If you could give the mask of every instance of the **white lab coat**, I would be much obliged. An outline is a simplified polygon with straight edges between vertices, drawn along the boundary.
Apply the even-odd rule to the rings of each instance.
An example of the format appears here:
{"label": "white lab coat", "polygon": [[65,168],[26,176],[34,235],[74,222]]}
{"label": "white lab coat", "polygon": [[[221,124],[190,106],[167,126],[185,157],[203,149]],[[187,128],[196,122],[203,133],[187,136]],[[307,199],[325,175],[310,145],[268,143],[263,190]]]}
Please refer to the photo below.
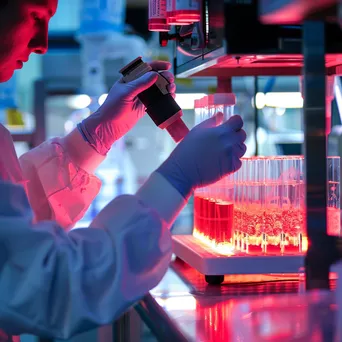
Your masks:
{"label": "white lab coat", "polygon": [[[167,270],[171,256],[171,236],[168,228],[185,203],[181,195],[159,173],[153,173],[135,196],[127,195],[116,198],[104,208],[92,223],[89,229],[75,229],[68,233],[54,221],[43,221],[33,224],[33,215],[24,188],[20,183],[26,184],[31,181],[23,179],[8,132],[0,131],[0,178],[0,187],[0,328],[13,335],[26,333],[55,338],[65,339],[80,332],[110,323],[118,317],[159,282]],[[58,191],[58,184],[73,183],[66,175],[57,173],[57,178],[44,176],[45,192],[51,195]],[[40,155],[44,155],[48,145],[42,145]],[[57,201],[49,202],[49,206],[61,204],[59,197]],[[69,184],[67,195],[75,188]],[[83,208],[83,204],[73,203],[77,208]],[[73,218],[77,210],[71,209]],[[41,165],[48,164],[48,157]],[[67,205],[71,205],[73,201],[66,201]]]}

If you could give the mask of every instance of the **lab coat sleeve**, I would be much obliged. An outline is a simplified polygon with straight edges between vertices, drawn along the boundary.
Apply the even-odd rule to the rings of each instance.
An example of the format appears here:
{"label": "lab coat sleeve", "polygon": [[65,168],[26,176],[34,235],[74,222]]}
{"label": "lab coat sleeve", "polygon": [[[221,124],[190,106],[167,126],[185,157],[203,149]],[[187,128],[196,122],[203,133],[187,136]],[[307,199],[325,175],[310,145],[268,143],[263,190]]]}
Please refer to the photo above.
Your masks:
{"label": "lab coat sleeve", "polygon": [[153,172],[149,178],[142,186],[137,192],[137,196],[141,198],[147,205],[155,210],[168,226],[170,226],[183,208],[187,201],[162,175],[157,172]]}
{"label": "lab coat sleeve", "polygon": [[32,224],[32,213],[24,189],[20,186],[0,181],[0,328],[13,335],[27,333],[46,337],[64,339],[97,326],[111,323],[140,298],[159,283],[167,270],[171,256],[171,239],[167,219],[174,216],[170,211],[160,211],[164,217],[144,202],[143,198],[154,197],[147,189],[157,183],[169,186],[165,180],[158,177],[148,181],[141,196],[135,195],[120,196],[107,205],[99,214],[88,229],[75,229],[68,233],[55,223],[48,221]]}
{"label": "lab coat sleeve", "polygon": [[44,143],[26,153],[19,159],[23,174],[24,180],[26,180],[26,190],[32,208],[35,214],[35,221],[52,220],[58,222],[64,229],[68,230],[73,227],[75,223],[81,219],[92,202],[100,190],[101,184],[100,180],[92,173],[104,157],[100,155],[83,141],[79,133],[75,131],[64,138],[55,138]]}

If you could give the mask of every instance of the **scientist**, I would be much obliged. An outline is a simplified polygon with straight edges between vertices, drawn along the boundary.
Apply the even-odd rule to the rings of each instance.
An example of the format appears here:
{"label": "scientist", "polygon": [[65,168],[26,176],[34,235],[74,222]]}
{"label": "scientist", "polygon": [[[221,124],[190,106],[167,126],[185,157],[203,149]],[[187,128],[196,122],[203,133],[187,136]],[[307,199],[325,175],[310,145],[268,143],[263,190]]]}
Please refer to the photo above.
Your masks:
{"label": "scientist", "polygon": [[[175,149],[170,156],[150,177],[135,195],[120,196],[108,204],[93,221],[88,229],[78,229],[68,232],[75,222],[80,219],[99,190],[100,182],[94,175],[95,168],[102,162],[113,143],[131,129],[144,112],[142,105],[135,96],[153,84],[158,76],[152,72],[129,84],[117,82],[110,91],[107,99],[98,111],[82,122],[75,131],[63,138],[52,139],[17,159],[10,133],[0,124],[0,328],[8,334],[17,335],[24,333],[63,339],[92,328],[112,322],[160,281],[168,267],[171,255],[171,238],[169,227],[196,187],[207,185],[240,168],[240,159],[246,151],[244,143],[246,136],[241,118],[235,115],[226,123],[215,127],[222,119],[222,113],[195,127]],[[47,50],[48,24],[57,7],[57,0],[0,0],[0,79],[3,83],[11,77],[15,69],[22,67],[32,53],[44,54]],[[153,67],[161,71],[169,68],[169,63],[155,62]],[[165,75],[173,82],[173,76],[165,70]],[[174,93],[175,87],[172,82],[170,91]]]}

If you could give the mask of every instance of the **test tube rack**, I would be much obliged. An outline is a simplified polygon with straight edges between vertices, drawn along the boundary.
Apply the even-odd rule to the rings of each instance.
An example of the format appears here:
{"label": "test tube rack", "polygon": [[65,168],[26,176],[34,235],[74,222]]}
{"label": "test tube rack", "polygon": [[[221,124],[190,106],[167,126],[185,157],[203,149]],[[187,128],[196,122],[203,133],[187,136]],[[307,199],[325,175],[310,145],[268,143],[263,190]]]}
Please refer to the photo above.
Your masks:
{"label": "test tube rack", "polygon": [[241,252],[237,252],[229,256],[223,255],[215,251],[195,237],[191,235],[173,235],[173,252],[177,257],[205,276],[206,281],[210,284],[221,284],[224,280],[224,275],[249,274],[280,274],[297,273],[304,264],[304,255],[254,255]]}
{"label": "test tube rack", "polygon": [[[174,252],[176,256],[205,276],[207,282],[211,284],[219,284],[223,282],[225,275],[250,274],[280,274],[297,273],[304,264],[304,255],[308,247],[305,231],[305,225],[303,165],[304,161],[303,156],[260,157],[243,158],[241,169],[233,175],[229,175],[215,184],[195,190],[194,207],[194,230],[193,235],[182,235],[173,237]],[[340,168],[340,157],[328,157],[327,162],[328,184],[328,234],[333,235],[340,235],[340,229],[334,229],[340,226],[340,204],[338,191]]]}

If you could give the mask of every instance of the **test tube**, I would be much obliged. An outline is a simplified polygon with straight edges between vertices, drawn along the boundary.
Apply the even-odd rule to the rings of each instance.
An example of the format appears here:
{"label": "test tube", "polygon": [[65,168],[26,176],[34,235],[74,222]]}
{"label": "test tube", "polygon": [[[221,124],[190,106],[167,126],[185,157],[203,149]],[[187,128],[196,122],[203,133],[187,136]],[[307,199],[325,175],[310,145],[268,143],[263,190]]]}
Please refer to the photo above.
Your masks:
{"label": "test tube", "polygon": [[304,192],[303,171],[303,156],[278,156],[270,159],[267,166],[267,182],[266,201],[267,211],[265,217],[265,230],[267,237],[267,253],[270,254],[298,253],[302,251],[302,241],[304,217],[304,203],[303,196]]}
{"label": "test tube", "polygon": [[208,118],[210,118],[214,116],[216,112],[216,107],[214,101],[214,96],[215,95],[212,94],[208,95],[207,100],[208,114]]}
{"label": "test tube", "polygon": [[244,217],[245,203],[247,191],[247,177],[250,158],[241,158],[242,164],[240,169],[235,173],[233,178],[234,184],[234,211],[233,234],[233,242],[234,248],[240,251],[244,250],[245,247],[244,242],[244,232],[245,228],[244,221]]}
{"label": "test tube", "polygon": [[287,161],[286,157],[272,157],[267,160],[266,173],[266,186],[265,197],[267,210],[265,212],[265,234],[267,242],[265,244],[265,252],[269,254],[280,253],[281,245],[283,249],[283,239],[284,241],[282,214],[283,207],[288,204],[286,183],[287,184],[286,170],[287,168]]}
{"label": "test tube", "polygon": [[327,206],[327,232],[329,235],[340,236],[341,230],[341,221],[340,214],[341,216],[340,205],[340,157],[336,156],[327,158],[327,173],[328,183]]}
{"label": "test tube", "polygon": [[221,180],[216,184],[218,187],[216,206],[216,243],[218,248],[224,252],[228,252],[232,250],[232,238],[233,228],[234,206],[233,202],[234,200],[234,192],[233,175],[228,175]]}
{"label": "test tube", "polygon": [[202,202],[201,189],[196,189],[194,193],[194,224],[193,235],[197,237],[202,234],[202,229],[203,229],[201,221],[202,209]]}
{"label": "test tube", "polygon": [[211,95],[207,95],[203,100],[203,122],[211,117],[210,104]]}
{"label": "test tube", "polygon": [[201,99],[195,99],[194,104],[195,121],[195,125],[197,125],[201,122],[200,118],[201,114]]}
{"label": "test tube", "polygon": [[166,32],[170,31],[171,27],[167,22],[166,5],[166,0],[149,0],[149,14],[148,27],[149,31]]}
{"label": "test tube", "polygon": [[244,218],[246,230],[248,249],[249,253],[261,254],[266,252],[267,246],[267,240],[265,230],[265,213],[266,209],[265,204],[266,176],[266,166],[267,158],[263,157],[251,157],[249,163],[247,179],[248,184],[245,202]]}
{"label": "test tube", "polygon": [[213,95],[213,102],[216,107],[216,112],[222,111],[221,112],[223,113],[224,117],[223,121],[227,121],[234,113],[234,107],[236,104],[236,98],[235,94],[231,93],[217,93]]}
{"label": "test tube", "polygon": [[240,244],[239,246],[240,240],[239,241],[240,225],[240,216],[241,211],[240,204],[240,180],[241,170],[243,167],[243,160],[242,163],[242,167],[238,171],[233,174],[234,192],[234,208],[233,229],[233,243],[234,249],[239,250],[240,250]]}

